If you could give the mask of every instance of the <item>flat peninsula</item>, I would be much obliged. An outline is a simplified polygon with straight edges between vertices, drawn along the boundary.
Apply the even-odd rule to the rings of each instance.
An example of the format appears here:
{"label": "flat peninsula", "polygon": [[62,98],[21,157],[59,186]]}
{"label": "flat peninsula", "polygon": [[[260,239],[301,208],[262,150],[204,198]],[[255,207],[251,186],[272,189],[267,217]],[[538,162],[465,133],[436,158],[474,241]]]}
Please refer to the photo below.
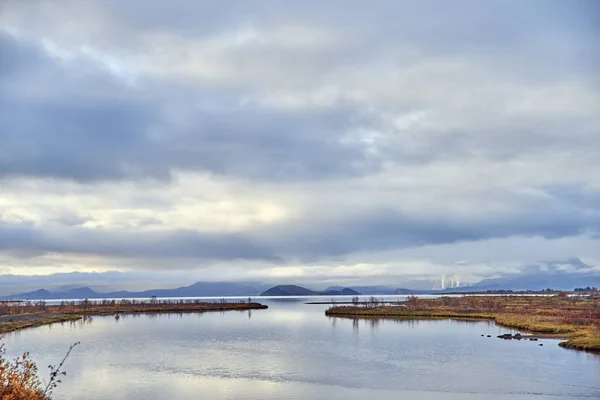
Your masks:
{"label": "flat peninsula", "polygon": [[196,300],[156,300],[144,301],[125,299],[120,301],[110,300],[93,301],[87,300],[64,302],[54,305],[47,305],[42,301],[35,302],[13,301],[0,301],[0,334],[6,333],[26,328],[61,322],[73,321],[88,316],[94,316],[149,313],[193,313],[255,310],[268,308],[268,306],[254,302],[227,302],[223,300],[216,302],[207,302]]}
{"label": "flat peninsula", "polygon": [[333,306],[324,313],[331,317],[360,318],[434,319],[490,320],[501,326],[548,337],[566,339],[558,344],[565,348],[596,352],[600,352],[600,296],[570,296],[563,293],[551,296],[479,296],[445,297],[433,299],[421,299],[410,295],[407,300],[394,305],[380,304],[376,299],[351,305]]}

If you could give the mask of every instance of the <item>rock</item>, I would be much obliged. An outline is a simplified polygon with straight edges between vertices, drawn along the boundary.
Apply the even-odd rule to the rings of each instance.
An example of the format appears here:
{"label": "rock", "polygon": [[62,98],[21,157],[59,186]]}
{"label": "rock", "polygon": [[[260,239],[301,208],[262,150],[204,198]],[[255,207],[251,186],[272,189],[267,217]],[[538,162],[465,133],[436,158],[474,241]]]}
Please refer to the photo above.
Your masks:
{"label": "rock", "polygon": [[538,341],[538,339],[536,338],[531,338],[528,340],[533,341]]}
{"label": "rock", "polygon": [[539,346],[543,346],[542,342],[541,344],[540,342]]}
{"label": "rock", "polygon": [[488,338],[492,337],[490,336],[492,335],[487,335]]}

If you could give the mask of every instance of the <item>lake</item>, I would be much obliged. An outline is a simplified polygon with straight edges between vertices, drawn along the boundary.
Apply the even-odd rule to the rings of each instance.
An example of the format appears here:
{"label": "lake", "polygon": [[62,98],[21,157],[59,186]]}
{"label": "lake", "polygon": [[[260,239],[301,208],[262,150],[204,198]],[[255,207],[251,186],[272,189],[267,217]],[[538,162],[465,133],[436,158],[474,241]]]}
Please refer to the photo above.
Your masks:
{"label": "lake", "polygon": [[356,320],[325,317],[324,312],[328,305],[306,305],[307,298],[255,299],[269,306],[268,310],[195,314],[126,315],[117,320],[111,316],[35,328],[9,334],[4,339],[11,356],[27,350],[39,364],[42,375],[47,376],[46,365],[58,363],[72,342],[81,341],[66,363],[67,375],[54,393],[56,399],[118,400],[179,399],[401,399],[565,399],[600,398],[600,356],[559,348],[556,340],[524,341],[497,340],[496,335],[512,331],[487,322],[367,320]]}

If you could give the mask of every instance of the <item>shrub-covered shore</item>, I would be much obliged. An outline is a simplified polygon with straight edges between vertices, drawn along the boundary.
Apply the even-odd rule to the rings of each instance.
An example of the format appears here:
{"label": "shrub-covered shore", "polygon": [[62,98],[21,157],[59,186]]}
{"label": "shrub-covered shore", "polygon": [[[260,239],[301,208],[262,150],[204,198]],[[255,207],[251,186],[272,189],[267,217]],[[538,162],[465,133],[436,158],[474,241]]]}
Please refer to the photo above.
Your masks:
{"label": "shrub-covered shore", "polygon": [[228,302],[224,300],[217,302],[210,302],[195,300],[160,300],[154,299],[147,301],[125,299],[120,301],[112,300],[105,300],[95,301],[87,300],[63,302],[55,305],[47,305],[44,301],[32,302],[0,302],[0,334],[25,328],[60,322],[76,320],[85,316],[112,315],[142,313],[167,313],[229,311],[239,311],[268,308],[268,306],[248,300],[247,302]]}
{"label": "shrub-covered shore", "polygon": [[600,352],[600,298],[588,296],[570,296],[561,294],[553,296],[479,296],[445,297],[434,299],[421,299],[410,295],[407,300],[394,305],[381,305],[376,299],[351,305],[335,306],[328,309],[325,315],[338,317],[363,318],[438,319],[442,318],[480,320],[491,320],[502,326],[537,334],[566,339],[558,344],[563,347],[580,350]]}

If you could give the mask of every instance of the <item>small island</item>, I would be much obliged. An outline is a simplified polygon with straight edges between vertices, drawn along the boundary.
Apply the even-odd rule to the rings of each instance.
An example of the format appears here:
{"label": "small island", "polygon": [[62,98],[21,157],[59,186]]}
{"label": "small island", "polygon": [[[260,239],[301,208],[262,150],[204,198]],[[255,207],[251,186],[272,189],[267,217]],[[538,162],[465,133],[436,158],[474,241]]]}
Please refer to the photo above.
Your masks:
{"label": "small island", "polygon": [[348,288],[333,289],[329,288],[323,291],[316,291],[295,285],[278,285],[267,290],[260,294],[260,296],[353,296],[360,295],[360,293],[352,289]]}
{"label": "small island", "polygon": [[55,305],[47,305],[45,301],[0,301],[0,334],[31,327],[35,327],[52,323],[78,320],[87,316],[93,316],[150,313],[196,313],[220,311],[240,311],[260,309],[267,309],[268,306],[249,300],[245,302],[229,302],[224,299],[216,302],[209,302],[197,300],[164,300],[153,298],[145,301],[131,299],[115,300],[93,300],[65,301]]}
{"label": "small island", "polygon": [[550,296],[478,296],[444,297],[433,299],[421,299],[410,295],[406,301],[391,305],[383,304],[374,297],[361,303],[357,297],[353,305],[333,306],[324,313],[329,317],[362,318],[438,319],[490,320],[501,326],[528,332],[539,336],[566,339],[558,344],[566,348],[596,352],[600,352],[600,298],[596,296],[570,296],[564,293]]}

